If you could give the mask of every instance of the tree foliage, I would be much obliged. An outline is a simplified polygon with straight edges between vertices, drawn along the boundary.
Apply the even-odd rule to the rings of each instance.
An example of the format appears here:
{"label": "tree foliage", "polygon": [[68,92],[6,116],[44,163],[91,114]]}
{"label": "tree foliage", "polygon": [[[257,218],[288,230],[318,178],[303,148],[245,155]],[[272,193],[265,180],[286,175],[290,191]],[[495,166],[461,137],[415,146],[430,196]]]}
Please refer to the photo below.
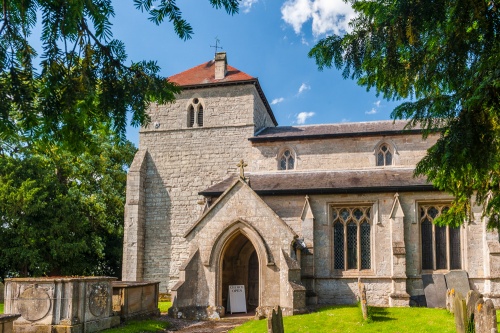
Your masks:
{"label": "tree foliage", "polygon": [[[146,125],[149,120],[145,111],[150,101],[165,103],[173,100],[178,88],[159,75],[160,69],[155,61],[128,62],[124,44],[113,38],[110,20],[115,14],[110,0],[0,0],[0,148],[8,151],[12,138],[19,134],[32,137],[57,139],[77,148],[92,136],[92,128],[103,122],[110,122],[123,139],[127,122],[127,112],[131,112],[131,125]],[[137,8],[150,14],[150,20],[159,25],[165,20],[172,22],[175,32],[183,39],[189,39],[193,32],[191,26],[184,20],[175,0],[133,0]],[[216,8],[223,8],[232,15],[238,11],[238,0],[208,0]],[[41,29],[41,62],[37,64],[37,52],[30,43],[33,31],[38,25]]]}
{"label": "tree foliage", "polygon": [[0,277],[12,276],[71,275],[94,275],[101,274],[119,276],[122,251],[123,221],[126,180],[126,168],[130,165],[136,150],[132,143],[121,140],[104,126],[91,132],[91,138],[85,151],[77,154],[54,142],[40,141],[18,145],[18,152],[12,155],[4,154],[0,157],[0,246]]}
{"label": "tree foliage", "polygon": [[387,99],[406,100],[392,112],[392,118],[409,119],[409,127],[420,126],[424,129],[424,135],[434,132],[439,132],[439,139],[416,168],[416,175],[425,175],[438,188],[452,193],[455,198],[451,209],[439,219],[438,223],[458,225],[471,218],[471,205],[475,203],[485,205],[484,214],[490,217],[489,227],[499,228],[500,198],[500,9],[498,0],[449,0],[369,1],[349,0],[358,15],[351,23],[352,31],[341,36],[333,35],[320,40],[308,54],[315,59],[320,69],[334,66],[342,71],[343,77],[357,80],[358,84],[377,91]]}

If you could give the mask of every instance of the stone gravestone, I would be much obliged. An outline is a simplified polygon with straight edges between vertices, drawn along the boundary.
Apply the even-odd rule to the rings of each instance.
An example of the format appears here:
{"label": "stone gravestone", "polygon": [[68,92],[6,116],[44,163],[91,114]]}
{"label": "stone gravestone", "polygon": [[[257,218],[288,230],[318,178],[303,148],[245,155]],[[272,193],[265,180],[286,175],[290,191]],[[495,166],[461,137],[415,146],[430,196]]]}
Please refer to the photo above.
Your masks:
{"label": "stone gravestone", "polygon": [[454,290],[459,292],[463,295],[467,295],[468,291],[471,289],[470,286],[467,272],[465,271],[451,271],[445,275],[446,284],[448,289],[454,289]]}
{"label": "stone gravestone", "polygon": [[466,333],[467,328],[468,324],[467,317],[467,311],[466,302],[461,293],[457,291],[455,291],[453,300],[454,304],[454,315],[456,328],[456,332],[459,333]]}
{"label": "stone gravestone", "polygon": [[446,299],[447,287],[445,279],[443,274],[423,274],[422,279],[424,288],[424,292],[426,299],[427,307],[434,308],[446,308]]}
{"label": "stone gravestone", "polygon": [[454,301],[454,289],[447,289],[446,298],[446,308],[449,312],[453,314],[454,312],[453,306],[454,304],[453,299]]}
{"label": "stone gravestone", "polygon": [[475,328],[475,333],[498,333],[496,311],[492,301],[489,299],[484,301],[481,297],[477,302],[474,308]]}
{"label": "stone gravestone", "polygon": [[282,313],[280,306],[279,305],[276,312],[273,308],[272,315],[268,320],[268,333],[284,333],[284,327]]}
{"label": "stone gravestone", "polygon": [[474,317],[473,317],[476,304],[478,301],[480,299],[484,296],[477,291],[471,290],[467,293],[466,301],[467,309],[467,318],[470,323],[473,319],[474,321]]}
{"label": "stone gravestone", "polygon": [[367,301],[366,296],[366,289],[363,283],[359,282],[358,281],[359,295],[359,301],[360,301],[363,318],[364,319],[366,320],[368,317]]}

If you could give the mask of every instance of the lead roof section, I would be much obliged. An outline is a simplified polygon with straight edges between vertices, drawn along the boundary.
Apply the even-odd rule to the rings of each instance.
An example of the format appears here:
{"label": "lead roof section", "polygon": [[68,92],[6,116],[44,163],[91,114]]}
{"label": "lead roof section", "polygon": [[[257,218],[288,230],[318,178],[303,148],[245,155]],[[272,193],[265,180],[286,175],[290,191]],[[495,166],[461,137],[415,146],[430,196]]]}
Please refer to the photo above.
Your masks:
{"label": "lead roof section", "polygon": [[[263,173],[247,173],[246,177],[250,187],[259,195],[286,195],[309,194],[333,194],[366,193],[397,192],[424,191],[438,191],[422,177],[413,177],[414,169],[404,168],[385,168],[383,169],[374,169],[339,171],[285,172]],[[232,176],[198,193],[208,197],[218,197],[233,183],[237,176]]]}
{"label": "lead roof section", "polygon": [[352,123],[327,124],[319,125],[293,126],[266,127],[248,140],[252,142],[266,142],[313,139],[338,138],[353,137],[376,136],[397,135],[422,134],[422,128],[404,129],[408,122],[403,120],[395,121],[390,120],[388,121],[362,122]]}

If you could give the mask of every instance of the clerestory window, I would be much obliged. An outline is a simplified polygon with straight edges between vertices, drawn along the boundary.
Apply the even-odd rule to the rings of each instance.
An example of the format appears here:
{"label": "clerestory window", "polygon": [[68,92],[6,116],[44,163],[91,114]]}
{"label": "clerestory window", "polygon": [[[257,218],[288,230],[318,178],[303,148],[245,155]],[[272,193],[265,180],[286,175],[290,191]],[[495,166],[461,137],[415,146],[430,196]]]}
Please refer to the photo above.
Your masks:
{"label": "clerestory window", "polygon": [[460,228],[454,228],[446,226],[439,226],[434,224],[434,220],[444,212],[450,208],[445,204],[433,204],[431,205],[420,205],[421,248],[422,270],[446,270],[461,269],[461,235]]}
{"label": "clerestory window", "polygon": [[379,166],[388,166],[393,164],[393,154],[389,145],[385,143],[384,143],[379,146],[376,157],[376,165]]}
{"label": "clerestory window", "polygon": [[279,169],[282,170],[293,170],[295,166],[295,160],[293,152],[289,149],[285,149],[281,154],[281,155],[279,159]]}
{"label": "clerestory window", "polygon": [[351,207],[332,207],[333,230],[334,266],[334,270],[364,270],[371,269],[371,206],[355,206]]}
{"label": "clerestory window", "polygon": [[188,109],[188,127],[193,127],[194,123],[195,114],[194,109],[194,108],[191,104]]}

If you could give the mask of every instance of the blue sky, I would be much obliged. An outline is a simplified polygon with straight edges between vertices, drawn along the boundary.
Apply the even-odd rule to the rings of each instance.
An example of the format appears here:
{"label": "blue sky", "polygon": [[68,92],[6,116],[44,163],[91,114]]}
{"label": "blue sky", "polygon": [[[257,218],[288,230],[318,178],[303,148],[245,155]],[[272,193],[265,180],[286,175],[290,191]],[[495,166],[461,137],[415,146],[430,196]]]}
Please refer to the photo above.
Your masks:
{"label": "blue sky", "polygon": [[[340,72],[333,68],[319,72],[313,60],[307,57],[310,48],[321,38],[328,34],[341,32],[348,28],[347,22],[353,15],[352,9],[343,0],[243,0],[239,14],[230,17],[224,10],[213,9],[207,0],[179,0],[178,4],[186,20],[191,23],[195,33],[191,40],[183,41],[176,36],[169,21],[157,26],[150,22],[147,15],[136,10],[132,0],[114,0],[115,16],[113,23],[114,38],[121,40],[125,43],[129,61],[156,60],[162,69],[161,74],[167,77],[213,59],[216,36],[227,54],[229,64],[250,75],[258,78],[276,117],[280,125],[296,125],[379,120],[390,119],[390,113],[397,103],[386,101],[376,95],[374,91],[367,92],[365,88],[357,86],[355,81],[343,79]],[[126,136],[137,145],[138,141],[138,128],[129,127]]]}

